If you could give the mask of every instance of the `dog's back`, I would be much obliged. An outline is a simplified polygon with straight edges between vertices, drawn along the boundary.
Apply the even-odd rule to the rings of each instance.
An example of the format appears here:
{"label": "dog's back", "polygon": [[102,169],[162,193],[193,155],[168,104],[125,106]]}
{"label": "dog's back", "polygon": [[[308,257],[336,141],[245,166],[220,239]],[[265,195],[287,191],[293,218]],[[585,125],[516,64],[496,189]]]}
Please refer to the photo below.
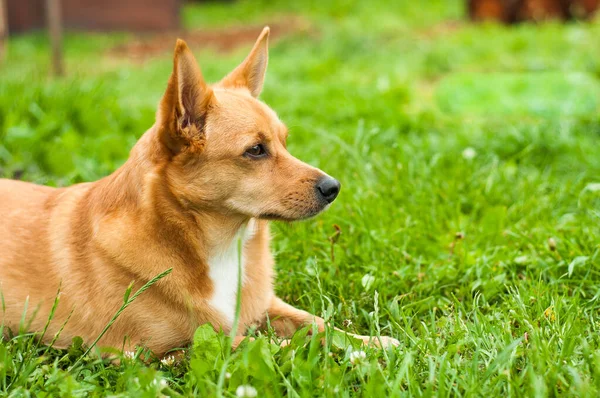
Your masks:
{"label": "dog's back", "polygon": [[[11,265],[21,263],[27,266],[18,268],[21,269],[35,267],[35,258],[46,257],[48,253],[43,252],[49,246],[39,241],[47,239],[48,222],[52,207],[52,200],[61,190],[19,181],[0,179],[0,254],[0,273],[17,272]],[[2,278],[3,286],[6,279]]]}
{"label": "dog's back", "polygon": [[53,205],[54,198],[61,194],[62,190],[18,181],[0,179],[0,277],[2,294],[4,299],[5,312],[3,316],[7,326],[14,329],[20,326],[13,324],[15,319],[19,319],[24,310],[25,302],[30,301],[34,302],[43,297],[30,297],[38,292],[48,291],[45,286],[55,278],[48,266],[48,259],[52,256],[48,231]]}

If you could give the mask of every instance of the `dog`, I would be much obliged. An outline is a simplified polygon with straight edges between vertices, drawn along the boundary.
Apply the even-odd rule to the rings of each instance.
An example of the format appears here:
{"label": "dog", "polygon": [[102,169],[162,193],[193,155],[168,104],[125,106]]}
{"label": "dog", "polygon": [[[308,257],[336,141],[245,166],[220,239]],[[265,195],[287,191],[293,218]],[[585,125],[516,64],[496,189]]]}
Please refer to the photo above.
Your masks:
{"label": "dog", "polygon": [[[341,184],[329,175],[293,157],[286,149],[287,129],[273,110],[257,99],[263,87],[268,60],[269,27],[265,27],[246,59],[214,86],[207,84],[193,55],[184,41],[177,40],[173,60],[173,70],[157,110],[155,123],[134,146],[127,161],[112,174],[97,181],[59,189],[6,179],[0,180],[0,281],[4,304],[3,323],[6,329],[37,333],[47,328],[41,342],[48,343],[63,328],[53,345],[67,348],[76,335],[90,345],[124,302],[124,293],[133,280],[136,289],[170,267],[173,271],[138,297],[120,316],[97,343],[101,346],[125,349],[143,345],[159,356],[190,343],[197,327],[206,323],[231,334],[236,314],[238,281],[241,277],[241,309],[233,347],[239,345],[250,325],[269,326],[282,338],[290,337],[298,328],[315,323],[319,331],[325,330],[325,320],[289,305],[273,294],[274,260],[269,248],[269,221],[274,220],[295,221],[315,216],[336,200]],[[398,345],[398,341],[390,337],[353,336],[367,344]]]}

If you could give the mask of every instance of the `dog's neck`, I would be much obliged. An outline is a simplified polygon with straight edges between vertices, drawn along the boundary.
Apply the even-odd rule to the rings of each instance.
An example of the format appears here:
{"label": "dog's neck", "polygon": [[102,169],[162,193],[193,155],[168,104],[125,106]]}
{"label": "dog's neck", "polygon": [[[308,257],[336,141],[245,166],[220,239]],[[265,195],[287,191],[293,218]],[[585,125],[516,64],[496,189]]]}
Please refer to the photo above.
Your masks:
{"label": "dog's neck", "polygon": [[125,211],[129,214],[136,214],[139,222],[152,227],[158,239],[177,241],[177,246],[199,255],[205,261],[217,255],[230,246],[235,238],[248,232],[248,226],[254,223],[246,216],[220,213],[214,210],[195,207],[191,209],[183,205],[170,190],[166,180],[164,161],[161,149],[153,138],[152,131],[148,131],[139,141],[133,149],[127,162],[113,173],[96,183],[92,193],[93,211],[97,214],[115,214]]}
{"label": "dog's neck", "polygon": [[217,213],[194,211],[194,217],[195,221],[194,224],[197,228],[197,236],[206,252],[208,258],[217,256],[228,250],[240,240],[243,244],[253,232],[255,225],[255,220],[245,217],[234,217]]}

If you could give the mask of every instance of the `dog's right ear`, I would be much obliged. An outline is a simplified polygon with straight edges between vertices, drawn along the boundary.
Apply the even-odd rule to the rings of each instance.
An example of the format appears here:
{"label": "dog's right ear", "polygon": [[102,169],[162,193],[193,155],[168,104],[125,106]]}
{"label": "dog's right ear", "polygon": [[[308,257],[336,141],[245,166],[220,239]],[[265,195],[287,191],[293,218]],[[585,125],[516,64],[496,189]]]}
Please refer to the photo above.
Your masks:
{"label": "dog's right ear", "polygon": [[178,39],[175,49],[173,63],[173,70],[165,93],[160,103],[157,115],[158,134],[161,141],[174,156],[185,148],[197,152],[203,149],[205,141],[204,131],[207,111],[210,107],[214,97],[212,89],[205,82],[199,67],[191,51],[183,40]]}

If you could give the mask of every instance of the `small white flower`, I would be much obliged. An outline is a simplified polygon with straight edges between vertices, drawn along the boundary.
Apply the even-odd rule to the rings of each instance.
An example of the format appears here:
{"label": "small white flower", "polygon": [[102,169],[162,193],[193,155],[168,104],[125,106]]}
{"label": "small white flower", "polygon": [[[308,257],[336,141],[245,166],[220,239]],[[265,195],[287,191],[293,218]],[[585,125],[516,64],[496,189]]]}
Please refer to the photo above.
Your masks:
{"label": "small white flower", "polygon": [[477,156],[477,153],[475,149],[471,147],[468,147],[464,149],[462,153],[462,157],[467,160],[471,160]]}
{"label": "small white flower", "polygon": [[172,355],[161,359],[161,364],[168,367],[173,365],[175,362],[175,357]]}
{"label": "small white flower", "polygon": [[231,377],[231,373],[227,372],[225,374],[225,379],[229,380]]}
{"label": "small white flower", "polygon": [[523,256],[519,256],[514,259],[514,262],[520,265],[526,264],[528,261],[528,256],[524,255]]}
{"label": "small white flower", "polygon": [[135,352],[131,351],[125,351],[123,354],[126,359],[133,360],[135,359]]}
{"label": "small white flower", "polygon": [[253,386],[249,385],[241,385],[237,387],[236,392],[236,397],[255,398],[257,395],[257,391]]}
{"label": "small white flower", "polygon": [[351,352],[349,357],[351,364],[355,365],[361,363],[365,358],[366,360],[366,354],[364,351],[358,350],[360,351],[355,351]]}
{"label": "small white flower", "polygon": [[158,387],[159,391],[161,391],[168,386],[168,382],[164,379],[160,379],[160,380],[155,379],[152,381],[152,385],[155,385],[153,386]]}

